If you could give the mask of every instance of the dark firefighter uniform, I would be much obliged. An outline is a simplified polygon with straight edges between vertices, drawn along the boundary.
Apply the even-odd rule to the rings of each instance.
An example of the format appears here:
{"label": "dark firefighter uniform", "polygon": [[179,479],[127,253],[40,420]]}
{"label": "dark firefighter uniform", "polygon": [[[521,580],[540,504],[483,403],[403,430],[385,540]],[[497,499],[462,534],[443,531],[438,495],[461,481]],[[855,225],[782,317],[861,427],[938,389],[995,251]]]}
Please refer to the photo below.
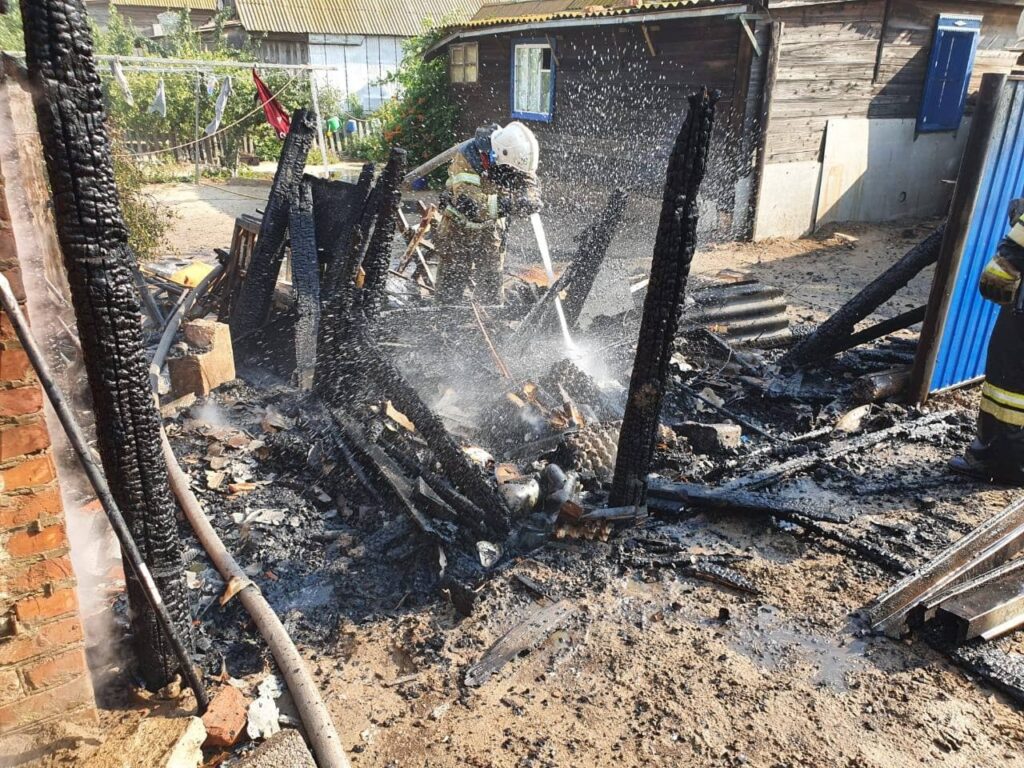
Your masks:
{"label": "dark firefighter uniform", "polygon": [[964,457],[952,460],[951,467],[979,477],[1015,485],[1024,484],[1024,314],[1021,302],[1021,288],[1024,263],[1024,198],[1011,203],[1011,231],[1000,243],[996,255],[984,268],[979,287],[983,297],[1000,305],[1000,310],[989,344],[979,417],[977,438],[973,441]]}
{"label": "dark firefighter uniform", "polygon": [[503,277],[508,219],[510,215],[527,216],[541,209],[540,196],[536,175],[494,162],[491,156],[490,129],[481,129],[475,138],[464,143],[449,165],[445,191],[441,195],[442,215],[434,242],[439,262],[435,297],[441,303],[460,303],[468,288],[473,299],[483,304],[501,304],[503,299]]}

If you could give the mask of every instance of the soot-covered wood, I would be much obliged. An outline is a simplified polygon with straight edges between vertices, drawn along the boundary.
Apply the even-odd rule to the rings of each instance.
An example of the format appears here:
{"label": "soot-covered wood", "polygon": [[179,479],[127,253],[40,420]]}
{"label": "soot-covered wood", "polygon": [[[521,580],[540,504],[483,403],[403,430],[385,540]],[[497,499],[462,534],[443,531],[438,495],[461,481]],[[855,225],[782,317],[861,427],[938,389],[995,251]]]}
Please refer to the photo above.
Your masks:
{"label": "soot-covered wood", "polygon": [[643,505],[646,493],[646,478],[653,458],[658,422],[673,344],[676,335],[685,289],[696,244],[698,211],[697,196],[705,173],[718,93],[704,89],[689,97],[689,110],[670,157],[647,295],[645,300],[637,349],[619,442],[609,506]]}
{"label": "soot-covered wood", "polygon": [[[133,282],[131,252],[113,174],[102,87],[93,59],[91,34],[82,0],[21,0],[27,64],[35,89],[36,112],[53,195],[56,226],[65,261],[96,419],[99,452],[108,481],[183,641],[191,645],[191,619],[183,576],[180,542],[160,438],[160,423],[150,387],[142,333],[140,301]],[[140,585],[130,574],[127,580],[135,649],[142,678],[154,690],[169,682],[178,664],[147,603]]]}
{"label": "soot-covered wood", "polygon": [[284,143],[249,268],[234,307],[230,321],[232,335],[236,340],[255,330],[264,323],[269,313],[282,260],[289,223],[290,210],[299,197],[306,161],[315,136],[315,118],[307,109],[297,109],[292,117],[291,127]]}

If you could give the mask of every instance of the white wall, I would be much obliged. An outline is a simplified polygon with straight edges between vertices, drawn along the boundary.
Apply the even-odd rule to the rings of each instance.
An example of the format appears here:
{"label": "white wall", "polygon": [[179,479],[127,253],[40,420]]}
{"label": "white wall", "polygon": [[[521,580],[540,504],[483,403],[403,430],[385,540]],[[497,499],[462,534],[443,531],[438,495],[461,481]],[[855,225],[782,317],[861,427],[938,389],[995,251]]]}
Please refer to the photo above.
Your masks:
{"label": "white wall", "polygon": [[322,87],[329,87],[341,96],[344,104],[349,94],[354,94],[366,110],[374,110],[394,95],[395,88],[392,84],[382,85],[378,81],[397,69],[402,56],[401,43],[403,38],[395,37],[352,35],[319,35],[309,34],[309,63],[313,65],[325,65],[338,67],[339,71],[317,72],[318,84]]}
{"label": "white wall", "polygon": [[755,220],[754,240],[776,237],[797,238],[828,222],[850,221],[875,222],[910,217],[938,216],[946,212],[969,130],[970,118],[965,118],[957,131],[916,135],[914,119],[882,119],[845,118],[828,120],[821,162],[807,161],[767,164],[764,169]]}

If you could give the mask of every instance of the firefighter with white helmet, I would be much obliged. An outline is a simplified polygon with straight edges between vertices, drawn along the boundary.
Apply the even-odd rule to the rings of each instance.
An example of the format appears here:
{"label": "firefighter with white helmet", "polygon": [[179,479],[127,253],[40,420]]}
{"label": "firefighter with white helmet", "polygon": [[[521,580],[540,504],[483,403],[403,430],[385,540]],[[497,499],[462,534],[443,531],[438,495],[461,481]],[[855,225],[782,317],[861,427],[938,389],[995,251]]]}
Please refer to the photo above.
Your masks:
{"label": "firefighter with white helmet", "polygon": [[473,299],[484,304],[501,304],[503,297],[502,286],[508,216],[527,216],[541,209],[540,192],[536,174],[539,162],[539,145],[532,131],[521,122],[515,121],[502,128],[494,125],[479,129],[474,138],[463,143],[449,166],[446,187],[441,197],[443,216],[434,240],[439,263],[435,298],[442,303],[460,303],[468,288]]}

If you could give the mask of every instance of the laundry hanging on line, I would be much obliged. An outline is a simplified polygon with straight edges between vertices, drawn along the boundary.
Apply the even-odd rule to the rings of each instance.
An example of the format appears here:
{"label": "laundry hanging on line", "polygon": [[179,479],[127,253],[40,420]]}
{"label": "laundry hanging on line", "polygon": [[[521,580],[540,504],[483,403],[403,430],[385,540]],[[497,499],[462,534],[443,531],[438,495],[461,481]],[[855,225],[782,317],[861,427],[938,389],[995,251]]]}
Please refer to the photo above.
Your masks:
{"label": "laundry hanging on line", "polygon": [[160,78],[154,98],[146,113],[152,113],[159,114],[162,118],[166,118],[167,107],[164,80]]}
{"label": "laundry hanging on line", "polygon": [[232,79],[230,76],[225,76],[221,84],[220,91],[215,106],[215,115],[213,120],[206,126],[205,131],[206,135],[212,135],[218,131],[223,118],[227,102],[233,92]]}
{"label": "laundry hanging on line", "polygon": [[114,60],[110,62],[110,67],[113,78],[121,90],[128,105],[135,106],[135,100],[122,67],[119,61]]}

